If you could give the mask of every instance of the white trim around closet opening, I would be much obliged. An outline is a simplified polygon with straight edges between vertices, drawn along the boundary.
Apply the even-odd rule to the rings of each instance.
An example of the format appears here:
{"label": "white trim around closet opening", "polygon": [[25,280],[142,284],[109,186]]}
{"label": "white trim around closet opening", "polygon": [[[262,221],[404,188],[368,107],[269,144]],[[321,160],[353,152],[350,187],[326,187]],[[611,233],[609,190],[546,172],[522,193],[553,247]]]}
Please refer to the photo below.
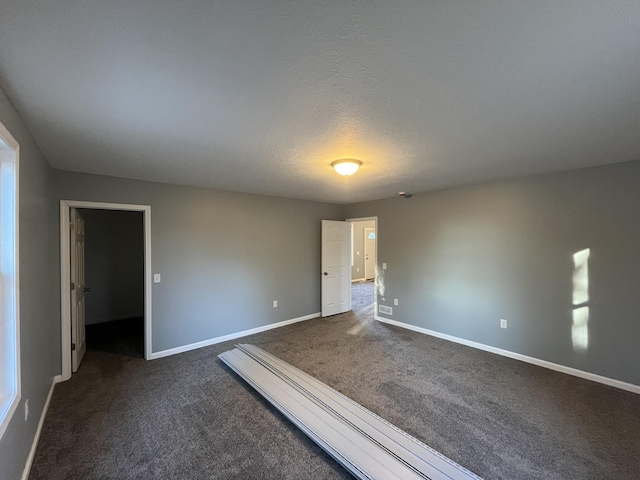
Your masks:
{"label": "white trim around closet opening", "polygon": [[70,254],[68,246],[70,241],[70,234],[68,226],[70,221],[70,208],[78,208],[131,211],[139,211],[143,213],[144,242],[144,278],[145,304],[144,319],[145,341],[145,358],[150,359],[152,355],[152,279],[151,246],[151,207],[147,205],[122,204],[82,201],[60,200],[60,236],[61,280],[61,361],[62,368],[61,380],[67,380],[71,378],[72,371],[71,360],[71,315],[69,299],[70,295]]}

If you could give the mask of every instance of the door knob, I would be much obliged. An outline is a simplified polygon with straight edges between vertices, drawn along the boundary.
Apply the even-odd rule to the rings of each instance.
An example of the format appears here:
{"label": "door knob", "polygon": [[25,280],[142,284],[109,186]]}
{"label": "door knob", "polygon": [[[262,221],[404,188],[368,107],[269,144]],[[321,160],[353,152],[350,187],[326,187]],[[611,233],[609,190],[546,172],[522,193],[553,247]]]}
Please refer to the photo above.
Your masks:
{"label": "door knob", "polygon": [[322,273],[326,276],[328,275],[328,272],[326,272]]}

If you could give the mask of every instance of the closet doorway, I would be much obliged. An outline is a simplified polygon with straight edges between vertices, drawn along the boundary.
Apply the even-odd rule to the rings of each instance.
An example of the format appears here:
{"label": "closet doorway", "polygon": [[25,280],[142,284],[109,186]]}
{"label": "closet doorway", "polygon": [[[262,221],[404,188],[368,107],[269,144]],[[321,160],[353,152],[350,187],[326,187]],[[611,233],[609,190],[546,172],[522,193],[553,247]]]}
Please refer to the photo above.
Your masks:
{"label": "closet doorway", "polygon": [[152,355],[151,310],[151,260],[150,243],[151,235],[150,206],[140,205],[117,204],[62,200],[60,206],[61,236],[61,324],[62,380],[68,380],[73,372],[78,370],[85,348],[115,349],[114,353],[126,354],[148,358]]}

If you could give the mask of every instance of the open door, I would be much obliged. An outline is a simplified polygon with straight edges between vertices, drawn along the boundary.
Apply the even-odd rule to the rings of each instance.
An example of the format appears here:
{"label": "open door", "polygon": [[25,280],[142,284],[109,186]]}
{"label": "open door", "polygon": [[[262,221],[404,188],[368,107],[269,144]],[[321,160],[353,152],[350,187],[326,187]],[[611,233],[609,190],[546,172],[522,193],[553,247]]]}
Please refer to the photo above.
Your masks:
{"label": "open door", "polygon": [[349,222],[322,220],[322,290],[321,311],[322,317],[342,313],[351,310],[351,286],[350,239],[351,227]]}
{"label": "open door", "polygon": [[78,369],[86,350],[85,323],[85,251],[84,221],[78,209],[72,208],[70,211],[70,249],[71,309],[72,363],[72,371],[76,372]]}

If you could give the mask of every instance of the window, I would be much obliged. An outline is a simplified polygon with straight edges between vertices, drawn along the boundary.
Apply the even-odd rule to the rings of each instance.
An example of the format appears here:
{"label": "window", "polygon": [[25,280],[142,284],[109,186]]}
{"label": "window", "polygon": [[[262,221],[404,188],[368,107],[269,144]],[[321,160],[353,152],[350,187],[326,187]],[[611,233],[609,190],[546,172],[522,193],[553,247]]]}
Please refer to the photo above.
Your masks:
{"label": "window", "polygon": [[1,438],[20,400],[19,329],[18,272],[18,144],[0,122],[0,438]]}

